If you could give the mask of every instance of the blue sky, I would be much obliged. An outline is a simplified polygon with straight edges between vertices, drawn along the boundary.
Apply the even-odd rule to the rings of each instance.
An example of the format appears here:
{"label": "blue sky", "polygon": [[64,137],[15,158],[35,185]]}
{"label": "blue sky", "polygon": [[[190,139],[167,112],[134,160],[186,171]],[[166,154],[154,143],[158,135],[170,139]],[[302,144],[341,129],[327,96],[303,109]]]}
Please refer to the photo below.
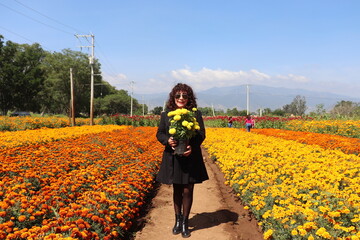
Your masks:
{"label": "blue sky", "polygon": [[[77,39],[73,34],[95,34],[95,56],[102,63],[102,74],[105,80],[120,89],[130,90],[130,82],[134,81],[134,92],[139,94],[146,93],[168,92],[176,82],[187,82],[197,91],[215,87],[251,84],[304,89],[329,92],[358,97],[360,90],[360,0],[272,0],[245,1],[225,0],[220,1],[208,0],[106,0],[102,1],[86,0],[0,0],[0,33],[5,39],[18,43],[39,43],[45,50],[58,52],[67,48],[80,51],[79,45],[89,45],[85,38]],[[86,53],[90,53],[88,49],[81,49]]]}

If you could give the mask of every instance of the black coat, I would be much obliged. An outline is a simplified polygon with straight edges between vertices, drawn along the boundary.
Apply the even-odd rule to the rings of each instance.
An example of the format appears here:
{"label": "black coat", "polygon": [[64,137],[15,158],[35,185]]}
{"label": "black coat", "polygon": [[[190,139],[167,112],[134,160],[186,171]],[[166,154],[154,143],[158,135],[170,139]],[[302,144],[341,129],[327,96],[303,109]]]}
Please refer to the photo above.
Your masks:
{"label": "black coat", "polygon": [[200,183],[208,179],[208,175],[204,164],[200,146],[205,139],[205,128],[201,112],[197,111],[195,116],[198,123],[199,123],[200,129],[194,137],[190,139],[189,144],[192,150],[191,154],[187,157],[177,155],[173,155],[174,151],[168,143],[168,139],[172,136],[169,133],[170,119],[167,115],[168,112],[162,112],[160,121],[156,136],[159,142],[165,146],[162,158],[160,169],[156,177],[156,181],[166,184],[179,184]]}

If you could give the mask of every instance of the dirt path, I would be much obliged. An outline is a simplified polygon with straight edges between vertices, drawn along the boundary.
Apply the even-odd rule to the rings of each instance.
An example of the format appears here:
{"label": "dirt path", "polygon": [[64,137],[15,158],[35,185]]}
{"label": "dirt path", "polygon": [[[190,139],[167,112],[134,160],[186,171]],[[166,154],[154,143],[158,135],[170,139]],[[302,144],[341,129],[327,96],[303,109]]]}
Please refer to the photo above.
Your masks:
{"label": "dirt path", "polygon": [[[223,175],[219,170],[217,165],[209,158],[207,152],[203,151],[204,159],[210,180],[203,182],[205,183],[195,185],[194,194],[194,200],[190,215],[189,223],[191,232],[190,239],[203,240],[262,240],[263,236],[258,227],[256,220],[251,217],[248,211],[243,209],[243,205],[236,198],[229,187],[224,185],[224,180]],[[166,185],[161,185],[156,195],[153,199],[151,208],[145,218],[145,225],[142,230],[137,232],[134,240],[159,240],[182,239],[181,234],[177,235],[172,235],[172,229],[174,222],[174,213],[172,201],[172,186]]]}

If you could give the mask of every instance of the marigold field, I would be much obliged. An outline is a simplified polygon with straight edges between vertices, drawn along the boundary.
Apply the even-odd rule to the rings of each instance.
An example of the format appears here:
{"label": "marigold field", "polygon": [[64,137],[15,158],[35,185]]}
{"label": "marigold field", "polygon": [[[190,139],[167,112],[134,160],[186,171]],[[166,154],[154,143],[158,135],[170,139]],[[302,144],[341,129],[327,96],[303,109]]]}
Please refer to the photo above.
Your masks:
{"label": "marigold field", "polygon": [[[250,133],[240,129],[218,128],[209,128],[207,132],[207,136],[204,145],[225,174],[226,184],[230,185],[255,216],[264,230],[264,239],[360,239],[360,174],[359,139],[336,136],[271,129],[253,129]],[[352,143],[355,147],[349,147]]]}
{"label": "marigold field", "polygon": [[[146,198],[154,189],[154,179],[159,167],[163,147],[155,138],[157,127],[136,127],[150,122],[153,126],[158,119],[143,118],[134,124],[137,118],[129,119],[121,116],[121,121],[125,121],[134,126],[104,125],[68,127],[68,122],[64,125],[50,124],[45,129],[43,124],[36,122],[42,120],[19,118],[18,126],[11,122],[11,131],[0,131],[0,239],[124,239],[131,229],[133,222],[146,202]],[[339,122],[292,119],[281,123],[286,129],[266,128],[265,120],[261,128],[252,129],[250,133],[240,128],[206,128],[207,137],[203,145],[224,174],[226,184],[230,185],[239,198],[257,219],[264,232],[264,239],[284,240],[293,239],[346,239],[353,240],[360,239],[360,139],[355,137],[360,135],[360,121]],[[20,130],[38,128],[34,130]]]}
{"label": "marigold field", "polygon": [[132,221],[139,212],[147,194],[153,189],[154,175],[158,168],[162,150],[155,138],[156,128],[146,127],[137,128],[120,126],[84,126],[60,129],[45,129],[15,132],[13,138],[1,138],[0,161],[0,239],[120,239],[132,225]]}

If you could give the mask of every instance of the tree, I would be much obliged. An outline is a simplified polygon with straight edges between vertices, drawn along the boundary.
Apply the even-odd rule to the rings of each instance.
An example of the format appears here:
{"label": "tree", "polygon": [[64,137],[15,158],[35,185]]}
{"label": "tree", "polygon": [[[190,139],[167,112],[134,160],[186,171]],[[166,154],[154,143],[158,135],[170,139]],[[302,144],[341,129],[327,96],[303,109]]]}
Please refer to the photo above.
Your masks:
{"label": "tree", "polygon": [[351,101],[347,101],[341,100],[343,101],[338,102],[330,112],[332,115],[339,116],[360,116],[360,107],[359,103],[356,103]]}
{"label": "tree", "polygon": [[0,99],[1,111],[4,115],[10,110],[20,109],[30,111],[39,111],[41,101],[39,99],[38,95],[43,86],[44,78],[44,72],[41,66],[41,64],[45,56],[44,50],[37,44],[27,45],[29,44],[18,44],[8,41],[7,41],[5,46],[0,35]]}
{"label": "tree", "polygon": [[199,109],[201,112],[203,116],[212,116],[213,114],[212,108],[210,107],[199,107]]}
{"label": "tree", "polygon": [[290,104],[287,104],[283,106],[283,109],[285,113],[292,114],[298,116],[302,116],[304,115],[307,108],[306,103],[305,97],[303,97],[299,95],[297,95]]}
{"label": "tree", "polygon": [[325,115],[326,113],[326,111],[324,107],[324,104],[318,104],[317,103],[316,108],[314,112],[310,112],[310,116],[319,116],[321,117]]}
{"label": "tree", "polygon": [[163,112],[163,107],[159,106],[155,107],[152,111],[152,113],[155,115],[161,115],[162,110]]}
{"label": "tree", "polygon": [[[95,115],[100,115],[105,114],[109,115],[120,114],[130,114],[131,104],[131,98],[127,91],[123,90],[116,90],[116,92],[117,93],[108,95],[102,98],[95,98],[94,103]],[[133,112],[137,111],[140,107],[136,99],[133,99]]]}
{"label": "tree", "polygon": [[[78,117],[82,113],[87,115],[89,113],[90,105],[90,99],[91,75],[88,55],[80,52],[65,49],[60,53],[56,52],[47,54],[43,66],[46,72],[46,79],[43,90],[41,93],[42,99],[42,111],[46,110],[55,113],[60,113],[65,114],[69,113],[70,105],[70,68],[73,68],[74,91],[75,97],[75,113]],[[109,85],[105,84],[100,75],[100,63],[95,59],[94,66],[94,73],[97,73],[94,77],[94,98],[100,97],[101,92],[103,96],[113,93],[114,89]]]}
{"label": "tree", "polygon": [[277,108],[279,109],[274,109],[276,110],[272,111],[272,115],[277,116],[285,116],[285,111],[283,109]]}
{"label": "tree", "polygon": [[227,109],[226,114],[229,116],[240,116],[240,111],[236,109],[238,108],[232,108],[234,109]]}

